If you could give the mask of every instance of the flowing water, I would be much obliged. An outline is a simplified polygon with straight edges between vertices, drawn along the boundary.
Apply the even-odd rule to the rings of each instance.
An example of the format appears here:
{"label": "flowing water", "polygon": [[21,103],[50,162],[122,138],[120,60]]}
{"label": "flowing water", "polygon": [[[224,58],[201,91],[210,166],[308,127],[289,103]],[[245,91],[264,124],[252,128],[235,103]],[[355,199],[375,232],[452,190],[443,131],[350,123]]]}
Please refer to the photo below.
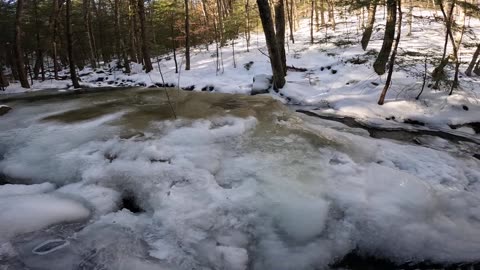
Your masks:
{"label": "flowing water", "polygon": [[361,265],[374,269],[443,266],[465,264],[473,266],[480,258],[480,161],[472,157],[479,149],[476,143],[469,141],[450,141],[434,136],[417,135],[413,144],[410,136],[396,136],[395,140],[372,138],[367,130],[297,113],[268,96],[251,96],[134,88],[123,90],[58,95],[52,92],[0,99],[14,109],[0,118],[0,174],[3,178],[0,190],[0,269],[321,269],[336,268],[357,269]]}

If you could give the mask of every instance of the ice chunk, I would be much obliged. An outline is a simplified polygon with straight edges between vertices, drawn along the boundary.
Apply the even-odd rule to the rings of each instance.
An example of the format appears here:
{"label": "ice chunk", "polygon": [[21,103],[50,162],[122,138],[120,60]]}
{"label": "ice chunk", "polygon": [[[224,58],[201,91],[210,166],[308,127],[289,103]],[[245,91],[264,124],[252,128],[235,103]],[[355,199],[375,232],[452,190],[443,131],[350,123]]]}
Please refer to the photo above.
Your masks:
{"label": "ice chunk", "polygon": [[41,193],[49,192],[55,189],[55,187],[52,183],[44,182],[46,183],[39,184],[27,185],[15,184],[11,184],[1,185],[0,188],[0,197],[24,195],[34,194]]}
{"label": "ice chunk", "polygon": [[252,91],[251,93],[252,95],[268,93],[268,90],[271,88],[272,84],[272,77],[271,75],[263,74],[259,74],[254,76],[253,81]]}
{"label": "ice chunk", "polygon": [[87,218],[91,212],[81,204],[75,201],[55,196],[51,194],[35,194],[37,195],[9,196],[0,198],[0,229],[0,239],[8,239],[19,234],[35,231],[56,223],[77,221]]}

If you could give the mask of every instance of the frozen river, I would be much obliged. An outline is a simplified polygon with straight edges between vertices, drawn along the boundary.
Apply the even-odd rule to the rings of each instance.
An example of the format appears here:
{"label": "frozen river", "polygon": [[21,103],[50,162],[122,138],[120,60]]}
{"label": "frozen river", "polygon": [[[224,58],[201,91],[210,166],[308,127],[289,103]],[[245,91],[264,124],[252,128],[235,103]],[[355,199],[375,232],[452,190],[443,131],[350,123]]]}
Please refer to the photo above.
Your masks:
{"label": "frozen river", "polygon": [[347,254],[382,259],[397,265],[477,263],[480,259],[480,161],[472,156],[480,152],[477,143],[453,142],[432,136],[417,136],[417,144],[405,141],[371,138],[367,131],[331,121],[296,113],[270,97],[169,91],[172,104],[168,104],[165,91],[156,89],[129,89],[68,96],[47,95],[4,101],[14,109],[0,117],[0,269],[143,269],[326,269],[336,267]]}

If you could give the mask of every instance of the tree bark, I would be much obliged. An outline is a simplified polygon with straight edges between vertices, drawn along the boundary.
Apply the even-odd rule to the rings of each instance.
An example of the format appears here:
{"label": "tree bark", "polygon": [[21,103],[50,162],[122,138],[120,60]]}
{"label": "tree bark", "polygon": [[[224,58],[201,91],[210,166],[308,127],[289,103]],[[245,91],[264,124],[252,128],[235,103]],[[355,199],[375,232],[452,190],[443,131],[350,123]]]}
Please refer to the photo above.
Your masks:
{"label": "tree bark", "polygon": [[268,0],[257,0],[257,4],[259,11],[266,40],[272,70],[273,76],[273,86],[275,90],[281,89],[286,83],[285,78],[281,57],[280,48],[278,48],[278,43],[276,39],[276,36],[270,8]]}
{"label": "tree bark", "polygon": [[43,82],[45,79],[44,62],[42,45],[40,35],[40,24],[38,20],[38,4],[37,0],[33,0],[34,7],[35,25],[36,47],[37,45],[36,54],[36,58],[34,68],[34,79],[38,80],[40,72],[41,72]]}
{"label": "tree bark", "polygon": [[136,52],[137,44],[135,36],[136,27],[135,26],[136,19],[135,18],[136,10],[134,2],[136,0],[130,0],[128,5],[129,11],[129,32],[128,30],[129,38],[129,52],[131,60],[132,61],[137,63],[140,62],[139,57],[138,57]]}
{"label": "tree bark", "polygon": [[314,14],[315,4],[315,0],[311,0],[310,20],[310,44],[313,44],[314,42],[313,28],[314,20]]}
{"label": "tree bark", "polygon": [[379,105],[383,105],[384,103],[385,97],[388,90],[390,88],[393,72],[395,62],[397,51],[401,36],[402,17],[403,17],[401,6],[401,1],[403,0],[398,0],[397,4],[398,8],[398,16],[397,35],[395,41],[395,43],[392,54],[390,58],[389,67],[387,78],[384,88],[380,96],[378,103]]}
{"label": "tree bark", "polygon": [[374,0],[370,2],[368,9],[368,22],[363,34],[362,38],[361,43],[363,50],[366,50],[368,46],[373,30],[373,27],[375,22],[375,18],[377,5],[377,2],[378,1]]}
{"label": "tree bark", "polygon": [[80,88],[76,72],[75,63],[73,55],[73,47],[72,28],[70,18],[71,20],[71,0],[66,0],[66,13],[65,11],[66,17],[65,26],[66,30],[67,48],[68,58],[70,70],[70,75],[72,82],[74,88]]}
{"label": "tree bark", "polygon": [[58,24],[59,8],[59,4],[58,0],[53,0],[52,3],[52,12],[50,17],[49,26],[49,32],[51,33],[50,38],[51,45],[51,49],[53,64],[54,79],[58,81],[58,74],[59,66],[58,68],[57,43],[56,45],[57,37],[57,28]]}
{"label": "tree bark", "polygon": [[3,90],[10,85],[9,84],[9,83],[5,76],[3,72],[3,66],[0,66],[0,86],[2,89]]}
{"label": "tree bark", "polygon": [[24,53],[21,44],[21,40],[22,32],[21,25],[23,17],[24,0],[17,0],[16,15],[15,22],[14,45],[15,63],[21,85],[24,88],[30,88],[25,67]]}
{"label": "tree bark", "polygon": [[409,0],[409,5],[408,18],[407,22],[408,26],[408,31],[407,36],[411,36],[412,34],[413,15],[413,0]]}
{"label": "tree bark", "polygon": [[395,33],[396,17],[397,4],[396,0],[387,0],[387,20],[384,37],[383,44],[378,56],[373,66],[375,71],[379,75],[383,75],[385,72],[386,65],[388,61],[392,48],[393,42],[395,37]]}
{"label": "tree bark", "polygon": [[188,0],[183,1],[185,2],[185,70],[190,70],[190,31],[189,12],[189,5]]}
{"label": "tree bark", "polygon": [[[114,4],[115,30],[116,39],[118,40],[121,57],[123,60],[123,64],[125,68],[125,73],[129,73],[131,72],[130,68],[130,64],[128,59],[124,38],[120,32],[120,0],[114,0]],[[120,59],[120,54],[119,57]]]}
{"label": "tree bark", "polygon": [[142,43],[142,52],[144,63],[144,65],[146,73],[148,73],[153,70],[152,62],[151,62],[148,43],[149,44],[146,31],[145,22],[145,17],[144,0],[138,0],[138,13],[140,21],[140,27]]}
{"label": "tree bark", "polygon": [[250,31],[251,31],[250,26],[250,5],[249,0],[244,0],[246,1],[245,3],[246,21],[245,20],[246,26],[246,34],[245,32],[246,40],[247,52],[249,52],[250,42],[251,38]]}
{"label": "tree bark", "polygon": [[286,5],[288,17],[288,21],[290,34],[289,36],[292,43],[295,43],[294,35],[293,34],[294,28],[293,9],[293,0],[286,0]]}
{"label": "tree bark", "polygon": [[470,77],[471,75],[472,77],[472,72],[474,68],[478,58],[480,54],[480,43],[479,45],[478,43],[477,48],[467,69],[465,72],[466,75]]}
{"label": "tree bark", "polygon": [[286,77],[287,69],[286,61],[285,42],[285,16],[284,1],[286,0],[277,0],[276,4],[275,5],[275,22],[276,38],[280,54],[281,59],[282,69],[284,70],[284,74]]}
{"label": "tree bark", "polygon": [[325,0],[320,0],[320,11],[321,21],[321,25],[324,26],[325,24]]}
{"label": "tree bark", "polygon": [[88,44],[89,56],[90,64],[92,68],[96,68],[97,62],[95,55],[93,43],[92,38],[92,33],[90,15],[90,0],[83,0],[83,19],[85,34]]}

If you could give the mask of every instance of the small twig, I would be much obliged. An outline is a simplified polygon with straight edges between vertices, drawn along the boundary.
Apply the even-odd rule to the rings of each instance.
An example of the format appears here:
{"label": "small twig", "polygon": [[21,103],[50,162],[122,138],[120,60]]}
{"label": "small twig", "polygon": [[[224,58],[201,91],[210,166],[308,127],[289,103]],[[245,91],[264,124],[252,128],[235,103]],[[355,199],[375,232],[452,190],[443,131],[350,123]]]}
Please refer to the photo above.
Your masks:
{"label": "small twig", "polygon": [[416,100],[418,100],[423,92],[425,87],[427,76],[427,57],[425,57],[424,68],[424,72],[423,83],[422,88],[419,94],[417,95]]}
{"label": "small twig", "polygon": [[258,51],[270,59],[270,56],[259,49],[258,50]]}
{"label": "small twig", "polygon": [[171,102],[168,92],[166,88],[166,86],[162,71],[161,72],[160,62],[158,56],[157,57],[157,63],[160,75],[161,75],[162,82],[164,89],[165,92],[167,97],[168,102],[173,114],[175,119],[177,119],[176,113],[174,108]]}

